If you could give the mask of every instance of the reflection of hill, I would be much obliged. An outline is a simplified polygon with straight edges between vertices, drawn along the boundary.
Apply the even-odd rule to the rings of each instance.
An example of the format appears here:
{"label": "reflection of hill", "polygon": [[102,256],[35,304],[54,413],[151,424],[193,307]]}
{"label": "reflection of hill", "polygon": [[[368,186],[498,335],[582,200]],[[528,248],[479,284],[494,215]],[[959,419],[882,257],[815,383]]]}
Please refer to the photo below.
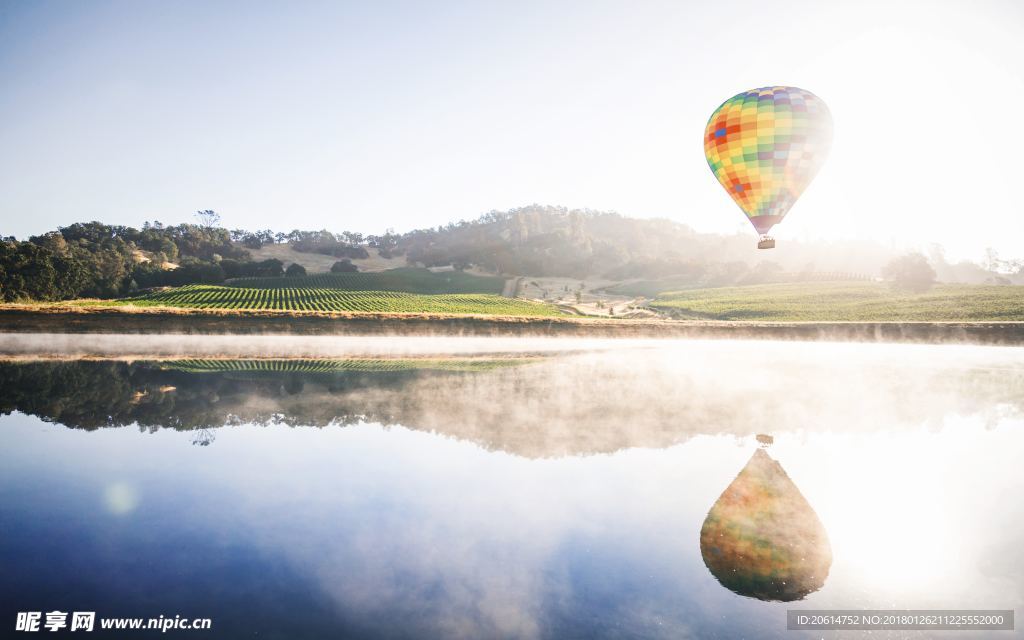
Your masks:
{"label": "reflection of hill", "polygon": [[722,585],[738,594],[763,600],[784,601],[798,600],[821,588],[828,574],[832,559],[827,533],[813,509],[779,464],[759,448],[744,468],[711,508],[701,529],[700,546],[705,565]]}
{"label": "reflection of hill", "polygon": [[681,348],[612,351],[560,357],[511,359],[301,360],[187,360],[156,362],[86,361],[0,363],[0,411],[22,411],[69,427],[86,429],[137,424],[146,429],[186,429],[248,423],[322,426],[366,421],[402,425],[471,441],[485,448],[536,458],[608,452],[630,447],[665,447],[699,434],[751,435],[763,431],[827,429],[835,431],[893,429],[940,423],[948,415],[1012,413],[1024,410],[1024,367],[1008,358],[992,367],[986,350],[941,351],[907,349],[895,355],[883,350],[864,359],[864,347],[815,345],[763,348],[755,345],[691,344]]}

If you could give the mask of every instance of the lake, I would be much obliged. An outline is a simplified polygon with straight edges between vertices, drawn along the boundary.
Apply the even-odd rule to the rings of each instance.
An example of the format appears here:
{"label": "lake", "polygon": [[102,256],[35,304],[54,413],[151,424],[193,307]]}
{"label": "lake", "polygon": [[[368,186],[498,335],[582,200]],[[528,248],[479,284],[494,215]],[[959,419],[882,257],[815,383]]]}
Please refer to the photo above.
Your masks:
{"label": "lake", "polygon": [[[0,374],[0,595],[7,634],[18,611],[94,611],[98,617],[210,618],[210,631],[175,630],[151,636],[237,638],[613,638],[868,637],[866,632],[786,631],[787,609],[1020,609],[1024,602],[1024,349],[992,347],[713,341],[648,341],[210,338],[188,337],[4,337]],[[1016,632],[958,631],[955,638],[1014,637]],[[870,637],[929,637],[895,630]],[[55,349],[77,357],[53,359]]]}

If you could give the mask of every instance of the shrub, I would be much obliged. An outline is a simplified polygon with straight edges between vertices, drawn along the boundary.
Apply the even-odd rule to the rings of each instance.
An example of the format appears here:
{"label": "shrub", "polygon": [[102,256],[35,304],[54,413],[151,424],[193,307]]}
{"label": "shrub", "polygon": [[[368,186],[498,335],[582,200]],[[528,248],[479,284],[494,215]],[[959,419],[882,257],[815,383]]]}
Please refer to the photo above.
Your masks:
{"label": "shrub", "polygon": [[220,265],[223,269],[227,278],[256,277],[281,277],[284,273],[283,263],[280,260],[272,259],[256,262],[240,261],[227,258],[221,260]]}
{"label": "shrub", "polygon": [[358,268],[352,264],[350,260],[347,259],[338,261],[333,264],[330,270],[333,273],[338,273],[357,272]]}
{"label": "shrub", "polygon": [[305,268],[301,265],[297,263],[293,263],[288,266],[284,274],[288,277],[294,277],[305,276],[306,272]]}
{"label": "shrub", "polygon": [[910,253],[894,259],[885,265],[882,270],[882,275],[887,279],[891,280],[895,288],[917,293],[925,292],[930,289],[935,282],[936,272],[921,253]]}

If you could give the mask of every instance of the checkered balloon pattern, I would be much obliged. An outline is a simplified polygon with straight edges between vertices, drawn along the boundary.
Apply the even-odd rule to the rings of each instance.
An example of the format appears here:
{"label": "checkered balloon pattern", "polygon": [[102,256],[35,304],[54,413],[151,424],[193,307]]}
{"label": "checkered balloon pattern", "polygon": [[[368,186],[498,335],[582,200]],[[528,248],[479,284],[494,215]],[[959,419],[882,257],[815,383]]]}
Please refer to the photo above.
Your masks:
{"label": "checkered balloon pattern", "polygon": [[830,112],[824,102],[812,93],[795,87],[776,86],[749,90],[732,97],[715,110],[708,122],[704,138],[705,156],[716,178],[746,215],[759,233],[764,234],[784,217],[821,167],[831,145],[832,125]]}

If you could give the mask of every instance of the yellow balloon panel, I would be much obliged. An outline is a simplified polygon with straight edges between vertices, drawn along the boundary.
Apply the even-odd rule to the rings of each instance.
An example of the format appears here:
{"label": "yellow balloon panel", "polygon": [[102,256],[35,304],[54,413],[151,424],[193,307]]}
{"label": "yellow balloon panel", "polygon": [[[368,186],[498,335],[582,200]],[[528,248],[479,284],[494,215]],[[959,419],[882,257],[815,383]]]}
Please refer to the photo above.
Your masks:
{"label": "yellow balloon panel", "polygon": [[715,110],[707,124],[704,140],[705,154],[710,167],[718,180],[760,233],[765,233],[784,217],[821,168],[831,144],[832,122],[828,108],[822,100],[810,92],[794,87],[775,86],[750,90],[732,97]]}

